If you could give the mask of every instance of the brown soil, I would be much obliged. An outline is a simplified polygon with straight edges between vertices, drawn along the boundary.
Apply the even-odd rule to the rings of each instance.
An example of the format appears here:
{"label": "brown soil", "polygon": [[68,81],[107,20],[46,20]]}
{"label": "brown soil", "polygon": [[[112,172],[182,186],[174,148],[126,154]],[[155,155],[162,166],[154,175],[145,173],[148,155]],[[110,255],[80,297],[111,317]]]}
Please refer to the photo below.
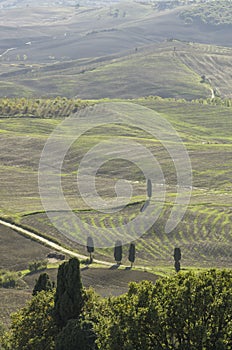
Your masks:
{"label": "brown soil", "polygon": [[[158,276],[148,272],[132,270],[128,269],[117,269],[114,265],[110,268],[89,268],[87,267],[82,269],[81,273],[83,285],[87,288],[92,286],[96,292],[102,296],[105,297],[112,295],[116,296],[127,292],[128,288],[128,283],[132,281],[138,282],[144,280],[150,280],[153,282],[157,281]],[[38,279],[39,273],[34,274],[26,276],[24,279],[29,286],[32,290],[36,279]],[[50,275],[51,280],[56,281],[57,269],[48,269],[46,272]]]}
{"label": "brown soil", "polygon": [[113,268],[108,269],[96,268],[82,270],[82,277],[83,283],[85,287],[93,287],[97,293],[104,297],[111,295],[119,295],[127,292],[128,288],[128,283],[133,281],[138,282],[144,280],[150,280],[153,282],[157,281],[158,276],[147,272],[125,269],[124,270],[120,269],[120,270]]}

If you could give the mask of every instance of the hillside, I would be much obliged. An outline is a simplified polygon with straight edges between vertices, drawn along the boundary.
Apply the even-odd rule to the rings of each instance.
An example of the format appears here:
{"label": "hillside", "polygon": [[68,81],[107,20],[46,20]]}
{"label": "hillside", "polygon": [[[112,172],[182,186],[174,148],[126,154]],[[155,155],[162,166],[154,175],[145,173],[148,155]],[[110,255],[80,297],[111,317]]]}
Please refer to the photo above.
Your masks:
{"label": "hillside", "polygon": [[[54,96],[58,95],[88,99],[111,98],[134,98],[142,96],[157,95],[164,97],[184,98],[189,100],[199,98],[211,97],[213,91],[223,97],[231,97],[232,49],[222,47],[189,43],[184,43],[177,41],[172,41],[161,44],[131,51],[129,54],[102,57],[93,59],[77,60],[40,66],[19,68],[16,64],[10,72],[3,71],[0,75],[1,85],[0,92],[1,96]],[[205,77],[203,81],[201,76]]]}
{"label": "hillside", "polygon": [[[183,266],[231,266],[232,261],[231,242],[231,149],[231,107],[203,105],[198,103],[177,102],[150,98],[133,101],[158,111],[171,122],[180,135],[189,153],[193,170],[193,190],[190,204],[183,220],[171,234],[165,234],[164,227],[176,193],[176,176],[172,161],[158,141],[129,128],[109,128],[97,129],[92,133],[82,136],[78,142],[74,144],[66,156],[63,170],[63,189],[69,204],[82,220],[96,227],[115,227],[134,218],[138,213],[145,199],[146,187],[144,176],[136,167],[129,163],[117,161],[107,162],[98,175],[97,185],[102,198],[111,198],[113,186],[118,179],[125,178],[130,182],[134,189],[130,205],[118,213],[113,214],[99,213],[89,209],[76,191],[76,175],[77,165],[84,154],[101,140],[117,135],[126,141],[131,139],[136,140],[146,146],[155,154],[164,173],[167,189],[165,206],[158,220],[150,231],[137,241],[137,264],[142,265],[156,266],[163,265],[169,266],[173,264],[172,252],[174,246],[179,245],[183,251]],[[52,226],[42,208],[39,196],[37,181],[38,162],[47,137],[60,121],[56,119],[20,118],[1,118],[1,204],[1,216],[12,216],[17,221],[48,235],[80,252],[85,252],[85,248],[76,243],[72,243]],[[95,257],[112,261],[112,249],[96,249]],[[125,246],[125,254],[123,262],[127,259]],[[61,213],[57,212],[57,218]],[[78,233],[80,228],[76,227]]]}

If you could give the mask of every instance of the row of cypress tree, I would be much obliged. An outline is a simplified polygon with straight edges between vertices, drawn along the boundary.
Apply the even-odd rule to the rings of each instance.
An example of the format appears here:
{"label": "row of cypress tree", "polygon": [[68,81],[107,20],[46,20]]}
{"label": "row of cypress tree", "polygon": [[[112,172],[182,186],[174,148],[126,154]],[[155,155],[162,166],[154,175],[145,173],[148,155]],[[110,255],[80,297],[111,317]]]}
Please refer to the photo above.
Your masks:
{"label": "row of cypress tree", "polygon": [[[114,258],[118,266],[119,264],[120,266],[122,259],[122,255],[123,251],[122,246],[122,242],[119,240],[118,239],[115,243],[114,252]],[[90,256],[89,261],[91,264],[93,261],[94,245],[93,238],[90,236],[88,236],[87,239],[87,245],[86,247],[88,252]],[[136,254],[135,244],[133,243],[131,243],[129,247],[128,255],[128,259],[130,262],[132,267],[135,260],[135,252]]]}

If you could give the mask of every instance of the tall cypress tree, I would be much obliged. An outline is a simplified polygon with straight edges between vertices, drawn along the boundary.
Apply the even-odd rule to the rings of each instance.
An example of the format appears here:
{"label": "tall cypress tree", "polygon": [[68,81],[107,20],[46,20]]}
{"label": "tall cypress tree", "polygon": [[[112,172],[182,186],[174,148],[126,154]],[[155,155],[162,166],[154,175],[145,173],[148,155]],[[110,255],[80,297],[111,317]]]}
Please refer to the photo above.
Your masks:
{"label": "tall cypress tree", "polygon": [[94,253],[94,245],[93,238],[90,236],[88,236],[87,239],[87,250],[90,255],[90,262],[91,264],[93,260],[92,255],[93,251]]}
{"label": "tall cypress tree", "polygon": [[73,258],[66,262],[61,264],[58,271],[57,280],[57,285],[55,297],[54,315],[55,321],[58,327],[62,328],[66,325],[69,320],[74,319],[78,319],[82,309],[84,300],[83,299],[83,289],[80,274],[80,264],[78,258]]}
{"label": "tall cypress tree", "polygon": [[135,260],[135,244],[133,243],[131,243],[129,249],[129,254],[128,259],[131,263],[131,267],[132,267]]}
{"label": "tall cypress tree", "polygon": [[175,248],[174,251],[174,256],[175,264],[174,264],[176,272],[179,272],[180,270],[180,264],[181,256],[181,252],[180,248]]}
{"label": "tall cypress tree", "polygon": [[119,240],[117,240],[115,244],[114,252],[114,256],[115,260],[119,266],[121,264],[122,256],[122,242]]}

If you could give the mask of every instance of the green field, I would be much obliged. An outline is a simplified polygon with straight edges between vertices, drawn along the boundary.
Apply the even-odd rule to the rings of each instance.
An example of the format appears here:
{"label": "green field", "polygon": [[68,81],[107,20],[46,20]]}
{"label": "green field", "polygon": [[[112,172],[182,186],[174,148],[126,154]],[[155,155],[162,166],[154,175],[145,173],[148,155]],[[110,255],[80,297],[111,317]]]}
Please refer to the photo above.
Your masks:
{"label": "green field", "polygon": [[[178,102],[151,98],[132,101],[158,111],[164,117],[171,122],[181,137],[189,153],[192,165],[193,177],[193,188],[191,200],[187,211],[182,221],[172,233],[166,235],[164,228],[176,195],[176,178],[175,169],[169,155],[160,142],[138,129],[131,129],[125,126],[97,128],[80,138],[67,153],[63,167],[62,184],[66,199],[71,207],[83,221],[95,227],[110,227],[115,228],[136,217],[146,197],[146,182],[143,174],[133,165],[127,162],[119,160],[109,161],[102,166],[97,178],[97,187],[100,194],[103,198],[111,198],[115,182],[121,178],[127,179],[132,185],[134,190],[130,205],[117,213],[111,215],[97,212],[91,209],[85,204],[76,190],[76,176],[78,164],[85,153],[100,141],[116,135],[125,140],[135,140],[149,148],[156,157],[163,170],[167,187],[165,206],[162,211],[159,218],[149,232],[145,233],[141,225],[142,237],[136,242],[137,250],[136,264],[150,266],[169,266],[173,264],[173,246],[181,246],[183,257],[182,262],[183,266],[210,267],[214,266],[223,267],[230,267],[232,262],[231,239],[231,179],[232,175],[231,120],[231,107],[215,106],[196,103]],[[60,123],[59,119],[20,118],[1,118],[1,166],[0,170],[1,182],[1,217],[12,217],[17,222],[33,228],[42,234],[50,236],[81,253],[85,253],[85,248],[69,240],[58,232],[49,221],[44,212],[39,197],[37,180],[39,159],[46,139],[54,128]],[[95,256],[112,262],[113,249],[96,249]],[[127,246],[124,252],[124,263],[127,258]],[[81,228],[75,227],[76,233]],[[57,217],[63,214],[57,212]]]}

